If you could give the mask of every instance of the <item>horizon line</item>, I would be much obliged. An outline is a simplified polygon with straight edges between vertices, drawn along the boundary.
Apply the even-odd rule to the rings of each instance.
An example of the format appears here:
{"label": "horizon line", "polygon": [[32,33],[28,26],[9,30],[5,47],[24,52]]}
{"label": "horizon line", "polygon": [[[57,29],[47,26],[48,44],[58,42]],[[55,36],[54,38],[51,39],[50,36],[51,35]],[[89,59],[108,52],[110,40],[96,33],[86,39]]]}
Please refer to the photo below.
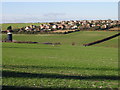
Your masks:
{"label": "horizon line", "polygon": [[[72,21],[72,18],[71,20],[65,20],[53,21],[43,21],[39,22],[41,21],[33,22],[0,22],[0,24],[4,24],[13,23],[44,23],[55,22],[68,21]],[[86,20],[88,21],[91,20],[89,21],[94,20],[92,21],[101,20],[110,20],[115,21],[115,20],[119,21],[119,19],[85,19],[81,20],[73,20],[74,21],[82,21]]]}

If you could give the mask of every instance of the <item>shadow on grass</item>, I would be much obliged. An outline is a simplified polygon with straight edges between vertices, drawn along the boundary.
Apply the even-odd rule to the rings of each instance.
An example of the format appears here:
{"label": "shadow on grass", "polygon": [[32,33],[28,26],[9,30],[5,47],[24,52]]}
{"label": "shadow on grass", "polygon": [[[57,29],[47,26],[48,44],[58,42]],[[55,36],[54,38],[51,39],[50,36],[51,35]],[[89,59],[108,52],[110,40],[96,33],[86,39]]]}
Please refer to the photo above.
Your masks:
{"label": "shadow on grass", "polygon": [[2,90],[8,90],[6,89],[13,90],[22,90],[20,89],[25,90],[40,90],[42,88],[38,88],[32,87],[31,88],[29,87],[17,86],[7,86],[3,85],[2,88]]}
{"label": "shadow on grass", "polygon": [[[2,88],[2,90],[8,90],[6,89],[13,90],[101,90],[101,88],[96,88],[98,89],[94,88],[76,88],[78,87],[74,88],[60,87],[54,88],[48,87],[50,88],[41,88],[37,87],[39,88],[34,87],[30,87],[18,86],[7,86],[3,85]],[[111,90],[108,88],[102,88],[102,90]],[[114,90],[119,90],[116,88],[114,88]]]}
{"label": "shadow on grass", "polygon": [[[64,89],[68,90],[72,90],[76,88],[68,88],[70,89],[66,88],[42,88],[36,87],[38,88],[34,87],[30,87],[20,86],[9,86],[3,85],[2,88],[2,90],[9,90],[7,89],[12,90],[42,90],[40,89],[45,90],[66,90]],[[85,90],[84,88],[83,90]],[[92,90],[92,89],[91,88],[91,90]]]}
{"label": "shadow on grass", "polygon": [[101,68],[103,67],[98,68],[94,68],[90,67],[91,68],[87,67],[74,67],[60,66],[48,66],[50,67],[46,66],[35,66],[29,65],[31,66],[23,65],[3,65],[3,68],[18,68],[31,69],[58,69],[62,70],[60,69],[68,70],[72,70],[70,69],[75,70],[73,69],[78,70],[93,70],[106,71],[120,71],[116,68],[117,69],[113,68]]}
{"label": "shadow on grass", "polygon": [[8,71],[3,71],[2,73],[2,77],[6,77],[4,78],[8,77],[7,78],[11,77],[16,78],[14,77],[27,78],[47,78],[62,79],[73,79],[88,80],[99,80],[97,79],[104,80],[102,79],[107,80],[118,80],[120,77],[118,76],[111,76],[109,75],[105,76],[99,75],[101,76],[80,76],[66,75],[60,74],[46,73],[39,73],[41,74],[37,73],[32,73],[22,72]]}

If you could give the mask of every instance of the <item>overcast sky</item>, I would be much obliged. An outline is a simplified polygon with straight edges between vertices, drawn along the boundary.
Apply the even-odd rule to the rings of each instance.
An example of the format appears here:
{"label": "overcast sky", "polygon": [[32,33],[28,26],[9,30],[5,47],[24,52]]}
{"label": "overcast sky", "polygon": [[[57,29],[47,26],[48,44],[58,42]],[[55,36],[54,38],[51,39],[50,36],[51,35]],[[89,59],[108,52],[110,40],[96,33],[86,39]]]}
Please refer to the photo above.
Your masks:
{"label": "overcast sky", "polygon": [[70,20],[81,20],[88,19],[86,20],[97,19],[118,19],[118,2],[2,2],[2,16],[2,23],[11,23],[34,22],[44,22],[53,21]]}

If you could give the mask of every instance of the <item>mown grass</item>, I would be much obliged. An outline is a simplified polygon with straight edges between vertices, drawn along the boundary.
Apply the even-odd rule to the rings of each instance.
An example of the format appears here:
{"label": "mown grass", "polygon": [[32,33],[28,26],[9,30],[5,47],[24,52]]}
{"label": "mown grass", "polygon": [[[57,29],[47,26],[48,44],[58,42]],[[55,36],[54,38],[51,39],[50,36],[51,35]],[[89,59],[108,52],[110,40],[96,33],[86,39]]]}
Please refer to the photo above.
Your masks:
{"label": "mown grass", "polygon": [[[75,42],[76,45],[83,45],[83,44],[92,42],[98,40],[102,39],[115,34],[119,32],[114,31],[116,32],[110,31],[112,32],[108,31],[79,31],[81,32],[77,32],[68,34],[14,34],[13,36],[13,40],[22,41],[34,41],[42,43],[46,42],[50,42],[54,43],[59,42],[64,45],[71,45],[73,41],[74,42]],[[94,45],[96,46],[111,47],[118,47],[118,38],[116,38],[118,37],[114,38],[108,41],[98,44]],[[3,39],[7,37],[8,36],[4,34],[3,36],[2,34],[2,37]]]}
{"label": "mown grass", "polygon": [[[41,88],[118,88],[118,52],[117,38],[113,39],[97,45],[86,47],[82,46],[83,43],[87,43],[107,36],[115,34],[117,32],[75,32],[77,33],[73,33],[66,35],[18,35],[14,35],[14,39],[17,40],[27,41],[25,40],[34,41],[42,42],[39,44],[29,44],[7,43],[3,43],[2,49],[3,51],[3,83],[4,86],[28,87]],[[56,46],[40,44],[43,42],[59,42],[62,44],[57,46]],[[74,46],[71,45],[72,42],[76,42],[76,45]],[[5,37],[5,35],[2,36]]]}

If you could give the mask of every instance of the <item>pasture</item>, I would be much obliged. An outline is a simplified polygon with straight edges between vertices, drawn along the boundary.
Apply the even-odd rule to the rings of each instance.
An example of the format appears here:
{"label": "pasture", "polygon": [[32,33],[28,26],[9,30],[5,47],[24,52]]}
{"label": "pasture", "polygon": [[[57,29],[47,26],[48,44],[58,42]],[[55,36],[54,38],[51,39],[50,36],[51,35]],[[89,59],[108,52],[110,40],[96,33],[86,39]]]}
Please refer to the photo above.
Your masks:
{"label": "pasture", "polygon": [[[79,31],[81,32],[76,32],[68,34],[34,34],[36,35],[30,34],[25,34],[27,35],[21,34],[15,34],[13,35],[13,39],[17,41],[34,41],[41,42],[38,44],[31,44],[9,43],[2,43],[2,63],[3,69],[2,67],[3,73],[2,82],[3,86],[25,87],[42,88],[118,88],[118,77],[119,79],[118,72],[118,37],[112,39],[108,41],[98,44],[92,46],[84,47],[83,44],[98,40],[103,38],[109,36],[116,34],[118,32],[108,31]],[[55,43],[60,41],[61,45],[54,45],[56,46],[43,44],[41,43],[46,43],[44,42],[48,42]],[[2,36],[4,39],[6,36],[4,33]],[[74,41],[75,45],[71,45]]]}
{"label": "pasture", "polygon": [[0,24],[2,27],[3,32],[4,31],[7,30],[7,27],[12,26],[12,29],[19,29],[23,27],[29,26],[33,24],[39,26],[41,24],[45,24],[43,23],[3,23],[5,24]]}

